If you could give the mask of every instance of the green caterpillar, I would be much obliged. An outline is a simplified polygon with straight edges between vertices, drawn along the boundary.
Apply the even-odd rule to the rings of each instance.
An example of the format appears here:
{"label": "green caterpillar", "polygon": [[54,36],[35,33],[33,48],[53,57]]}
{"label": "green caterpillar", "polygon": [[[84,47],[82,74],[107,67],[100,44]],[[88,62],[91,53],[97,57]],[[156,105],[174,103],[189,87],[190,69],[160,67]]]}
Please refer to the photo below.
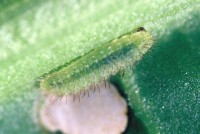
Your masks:
{"label": "green caterpillar", "polygon": [[74,94],[88,89],[102,81],[108,79],[111,75],[115,75],[120,71],[122,71],[130,67],[133,67],[135,62],[141,59],[144,54],[150,48],[153,43],[152,35],[146,31],[143,27],[138,28],[140,29],[135,30],[123,35],[96,48],[85,54],[77,60],[71,62],[65,67],[46,76],[41,80],[40,85],[41,89],[45,92],[49,92],[57,95],[61,95]]}

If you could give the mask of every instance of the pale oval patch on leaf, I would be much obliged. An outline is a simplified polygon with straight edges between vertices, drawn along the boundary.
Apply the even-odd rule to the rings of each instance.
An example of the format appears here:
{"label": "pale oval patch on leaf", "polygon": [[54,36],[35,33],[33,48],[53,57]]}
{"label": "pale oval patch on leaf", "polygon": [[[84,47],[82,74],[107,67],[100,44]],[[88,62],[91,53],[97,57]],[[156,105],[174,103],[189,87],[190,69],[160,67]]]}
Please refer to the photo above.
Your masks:
{"label": "pale oval patch on leaf", "polygon": [[[44,101],[40,108],[38,112],[39,123],[50,131],[54,132],[59,130],[65,133],[74,134],[118,134],[122,133],[125,129],[127,125],[127,104],[125,100],[121,97],[116,88],[108,83],[101,82],[101,83],[97,85],[100,91],[93,91],[92,89],[88,89],[88,92],[85,94],[78,94],[74,101],[74,96],[65,96],[59,100],[55,99],[59,97],[50,95],[49,96],[45,96]],[[89,92],[89,97],[88,95]]]}

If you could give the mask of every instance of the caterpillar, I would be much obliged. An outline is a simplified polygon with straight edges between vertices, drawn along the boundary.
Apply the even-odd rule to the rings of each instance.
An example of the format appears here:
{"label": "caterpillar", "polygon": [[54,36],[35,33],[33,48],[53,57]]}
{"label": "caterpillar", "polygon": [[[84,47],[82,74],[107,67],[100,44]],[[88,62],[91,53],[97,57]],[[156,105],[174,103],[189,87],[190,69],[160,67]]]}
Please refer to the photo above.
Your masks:
{"label": "caterpillar", "polygon": [[45,92],[52,93],[58,95],[62,95],[75,94],[79,92],[84,91],[93,86],[97,84],[103,80],[107,80],[111,75],[115,75],[119,72],[124,70],[127,68],[133,67],[135,62],[141,59],[142,57],[153,44],[153,38],[151,34],[147,32],[142,26],[140,28],[132,30],[132,31],[106,43],[86,53],[82,56],[71,62],[66,66],[54,72],[50,73],[43,78],[40,82],[40,88]]}

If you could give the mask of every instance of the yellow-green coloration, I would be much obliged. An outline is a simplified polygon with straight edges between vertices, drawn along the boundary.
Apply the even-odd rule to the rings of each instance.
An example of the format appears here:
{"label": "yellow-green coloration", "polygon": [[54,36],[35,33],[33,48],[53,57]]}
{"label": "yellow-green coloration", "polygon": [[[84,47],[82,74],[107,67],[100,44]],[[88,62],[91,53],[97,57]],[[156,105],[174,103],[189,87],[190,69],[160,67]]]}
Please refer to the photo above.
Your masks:
{"label": "yellow-green coloration", "polygon": [[101,81],[108,79],[112,75],[114,75],[121,71],[130,67],[133,67],[135,62],[142,58],[142,57],[151,46],[153,43],[152,35],[144,30],[135,31],[135,30],[127,34],[119,37],[118,38],[104,44],[99,47],[92,50],[84,55],[78,59],[72,62],[67,66],[59,70],[48,75],[41,81],[40,85],[43,90],[54,94],[61,95],[74,94],[88,89],[89,88],[94,88],[92,87]]}

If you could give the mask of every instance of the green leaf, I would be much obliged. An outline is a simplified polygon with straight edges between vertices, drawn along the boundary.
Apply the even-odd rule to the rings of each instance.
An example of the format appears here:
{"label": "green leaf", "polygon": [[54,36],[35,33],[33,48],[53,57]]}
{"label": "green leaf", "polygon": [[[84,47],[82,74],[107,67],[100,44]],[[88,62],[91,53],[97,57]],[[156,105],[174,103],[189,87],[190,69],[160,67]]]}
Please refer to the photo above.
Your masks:
{"label": "green leaf", "polygon": [[131,74],[125,77],[123,81],[125,86],[125,90],[128,95],[129,100],[129,104],[133,107],[135,116],[141,120],[144,128],[147,128],[148,133],[187,133],[194,134],[199,132],[200,128],[199,117],[200,119],[200,48],[200,28],[200,11],[193,13],[186,19],[182,25],[172,30],[169,35],[164,36],[159,40],[157,42],[150,52],[146,55],[141,62],[137,65],[135,70],[128,72]]}
{"label": "green leaf", "polygon": [[[140,1],[126,1],[114,0],[96,1],[92,2],[88,0],[82,1],[24,0],[12,0],[6,1],[2,0],[0,3],[0,92],[0,133],[40,133],[40,130],[33,121],[34,108],[33,105],[34,101],[38,99],[38,93],[40,90],[34,84],[37,78],[59,66],[97,47],[110,40],[114,39],[120,35],[128,32],[132,29],[142,26],[149,32],[153,34],[157,43],[156,46],[164,46],[157,49],[153,49],[151,54],[140,63],[147,63],[140,67],[144,72],[144,77],[137,73],[130,78],[137,76],[137,82],[130,81],[126,84],[130,85],[135,84],[140,88],[141,92],[145,93],[147,88],[152,81],[152,74],[147,75],[151,66],[150,63],[156,60],[159,72],[159,65],[163,65],[162,55],[168,45],[171,44],[172,48],[167,50],[167,55],[170,51],[174,55],[173,60],[179,61],[181,67],[186,66],[188,70],[189,86],[189,90],[182,91],[180,98],[177,98],[178,90],[169,91],[165,88],[164,92],[154,92],[167,99],[169,98],[164,97],[171,93],[178,105],[173,115],[168,114],[165,119],[163,115],[166,114],[166,111],[159,113],[159,109],[162,103],[156,106],[157,96],[152,93],[141,95],[138,99],[146,98],[151,104],[147,112],[150,118],[146,118],[146,107],[139,107],[138,103],[134,104],[134,96],[132,90],[128,92],[130,103],[135,111],[137,116],[141,119],[149,131],[155,132],[159,131],[172,132],[179,131],[179,129],[172,125],[174,124],[173,120],[167,121],[173,117],[182,121],[183,118],[178,118],[183,113],[177,114],[183,107],[180,101],[185,99],[190,101],[192,95],[198,98],[199,88],[199,83],[194,84],[194,88],[190,89],[191,81],[199,78],[198,60],[193,60],[195,73],[193,73],[190,65],[185,65],[183,60],[177,58],[184,53],[180,51],[176,56],[171,41],[175,44],[179,44],[180,40],[172,38],[174,34],[179,28],[187,31],[178,33],[177,37],[184,39],[183,43],[196,44],[198,40],[197,36],[189,35],[194,33],[195,29],[198,29],[199,19],[195,17],[195,12],[200,13],[198,11],[200,4],[199,0],[178,0],[175,2],[171,0],[167,1],[163,0],[149,1],[150,0]],[[158,78],[163,77],[164,81],[158,80],[154,82],[156,87],[160,84],[166,83],[166,85],[172,87],[182,83],[176,83],[179,77],[182,78],[181,73],[177,74],[177,79],[172,78],[170,85],[164,78],[170,76],[173,71],[178,69],[174,66],[170,73],[166,73],[168,67],[169,69],[171,64],[164,63],[167,65],[162,72],[165,74],[156,73]],[[186,103],[191,109],[195,109],[199,103],[199,99],[196,100],[192,99],[190,103]],[[192,45],[190,52],[194,57],[199,55],[198,46]],[[198,127],[192,127],[188,124],[187,129],[197,131]],[[186,22],[190,22],[192,19],[190,27],[183,27]],[[188,115],[196,113],[198,115],[198,110],[189,111]],[[176,103],[170,105],[163,105],[172,109]],[[190,91],[191,96],[187,96],[185,93]],[[144,121],[150,121],[149,125],[145,124]],[[154,55],[161,59],[153,59]],[[187,121],[194,117],[188,116]],[[150,80],[145,84],[145,78]],[[187,79],[181,79],[185,84]],[[186,114],[188,110],[186,108],[183,114]],[[159,123],[153,119],[160,119]],[[138,110],[142,114],[137,114]],[[156,68],[152,72],[156,72]]]}

